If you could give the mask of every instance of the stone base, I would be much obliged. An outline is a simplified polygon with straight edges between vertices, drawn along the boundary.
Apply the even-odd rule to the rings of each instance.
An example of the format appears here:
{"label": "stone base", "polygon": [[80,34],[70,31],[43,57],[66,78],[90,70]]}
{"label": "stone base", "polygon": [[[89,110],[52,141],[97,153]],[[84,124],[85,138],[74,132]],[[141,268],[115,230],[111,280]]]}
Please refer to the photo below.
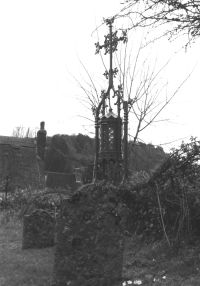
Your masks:
{"label": "stone base", "polygon": [[92,185],[84,187],[72,195],[70,199],[65,201],[62,208],[63,212],[58,222],[57,231],[57,237],[54,270],[54,286],[64,286],[68,285],[73,286],[115,286],[122,285],[122,276],[123,254],[124,246],[123,229],[121,223],[125,220],[119,215],[122,213],[123,205],[120,201],[120,197],[118,193],[118,189],[111,185]]}

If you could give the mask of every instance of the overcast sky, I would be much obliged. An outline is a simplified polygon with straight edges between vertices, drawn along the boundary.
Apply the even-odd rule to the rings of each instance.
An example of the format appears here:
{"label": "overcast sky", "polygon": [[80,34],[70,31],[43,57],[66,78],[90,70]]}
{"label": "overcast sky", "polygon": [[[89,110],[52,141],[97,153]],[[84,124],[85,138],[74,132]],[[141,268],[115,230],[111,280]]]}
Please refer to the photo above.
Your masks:
{"label": "overcast sky", "polygon": [[[0,95],[1,101],[0,124],[0,135],[11,135],[13,130],[17,126],[29,127],[33,129],[39,126],[40,121],[45,121],[48,135],[59,134],[85,133],[91,130],[91,122],[79,116],[90,116],[89,111],[77,100],[81,96],[81,91],[71,75],[81,80],[82,71],[79,59],[86,65],[91,73],[101,77],[103,70],[99,62],[98,57],[94,55],[95,50],[94,43],[97,39],[94,30],[101,22],[102,18],[115,14],[121,8],[119,0],[105,0],[65,1],[37,0],[33,1],[27,0],[0,0]],[[140,136],[142,140],[156,144],[161,144],[183,138],[188,138],[192,135],[200,137],[200,131],[199,124],[200,120],[199,77],[200,72],[199,59],[199,41],[185,52],[183,48],[174,59],[166,72],[166,76],[171,85],[172,89],[184,79],[191,70],[195,67],[194,71],[190,78],[173,100],[160,118],[169,120],[165,122],[161,122],[152,126]],[[177,47],[177,43],[168,43],[166,38],[161,44],[155,45],[154,54],[160,59],[167,58],[173,45]],[[100,39],[104,39],[100,29]]]}

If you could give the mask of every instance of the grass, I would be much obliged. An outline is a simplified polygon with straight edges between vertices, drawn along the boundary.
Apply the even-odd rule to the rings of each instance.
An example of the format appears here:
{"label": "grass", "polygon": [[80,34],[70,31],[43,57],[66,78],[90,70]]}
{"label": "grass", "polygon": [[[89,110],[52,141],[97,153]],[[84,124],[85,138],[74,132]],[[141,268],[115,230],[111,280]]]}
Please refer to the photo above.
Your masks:
{"label": "grass", "polygon": [[[149,244],[142,242],[140,238],[134,236],[127,240],[124,255],[123,275],[124,279],[123,285],[151,285],[156,286],[160,285],[177,286],[200,286],[200,241],[192,245],[183,245],[179,251],[175,252],[166,245],[164,241]],[[50,286],[52,277],[53,268],[54,252],[54,248],[36,249],[22,250],[22,223],[16,216],[6,212],[0,214],[0,286]]]}
{"label": "grass", "polygon": [[[200,286],[200,241],[195,243],[182,245],[180,249],[176,250],[169,247],[165,241],[154,242],[150,243],[145,243],[136,237],[132,237],[127,241],[124,256],[124,267],[123,269],[125,281],[141,281],[142,285],[151,285],[156,286],[160,285],[175,286]],[[124,285],[128,285],[128,283],[124,283]]]}
{"label": "grass", "polygon": [[5,212],[0,214],[0,286],[49,286],[51,281],[53,268],[53,248],[39,249],[22,250],[22,224],[20,220],[13,216]]}

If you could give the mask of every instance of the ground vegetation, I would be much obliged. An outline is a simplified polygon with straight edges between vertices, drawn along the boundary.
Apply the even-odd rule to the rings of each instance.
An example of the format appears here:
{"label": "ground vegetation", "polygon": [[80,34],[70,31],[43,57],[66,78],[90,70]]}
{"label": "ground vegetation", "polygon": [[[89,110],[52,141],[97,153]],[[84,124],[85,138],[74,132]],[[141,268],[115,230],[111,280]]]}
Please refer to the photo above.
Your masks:
{"label": "ground vegetation", "polygon": [[[100,181],[97,186],[105,193],[111,188],[120,198],[121,203],[112,209],[115,204],[114,200],[106,206],[115,216],[120,218],[126,240],[126,249],[124,253],[123,274],[123,285],[138,285],[149,285],[153,284],[158,285],[198,285],[200,280],[199,276],[200,262],[198,255],[199,251],[199,208],[200,198],[199,194],[200,174],[199,162],[200,156],[200,142],[192,137],[191,142],[182,144],[179,148],[174,150],[154,172],[148,177],[127,185],[113,186]],[[35,209],[45,209],[55,215],[55,200],[52,195],[37,191],[22,191],[18,190],[13,198],[9,197],[10,206],[1,205],[1,236],[0,251],[2,260],[0,279],[2,285],[25,285],[49,285],[52,278],[53,264],[53,248],[49,248],[37,250],[22,250],[22,224],[19,215]],[[80,192],[72,196],[72,200],[77,200]],[[85,188],[89,188],[92,193],[93,184]]]}

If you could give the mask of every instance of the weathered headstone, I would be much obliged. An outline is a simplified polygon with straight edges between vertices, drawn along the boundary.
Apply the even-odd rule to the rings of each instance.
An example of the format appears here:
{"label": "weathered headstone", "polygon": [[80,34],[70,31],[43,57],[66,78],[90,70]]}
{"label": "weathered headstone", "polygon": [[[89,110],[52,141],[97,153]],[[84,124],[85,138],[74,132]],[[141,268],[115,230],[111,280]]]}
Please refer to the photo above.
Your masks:
{"label": "weathered headstone", "polygon": [[57,235],[54,270],[54,280],[53,285],[60,286],[64,286],[68,285],[73,286],[116,286],[121,285],[124,243],[123,232],[123,224],[128,210],[120,200],[119,193],[115,187],[110,185],[91,185],[86,186],[79,190],[63,203],[62,213],[57,226]]}
{"label": "weathered headstone", "polygon": [[29,214],[25,214],[23,220],[23,232],[22,245],[22,249],[35,248],[41,248],[53,246],[54,244],[55,223],[54,220],[48,212],[44,210],[34,210],[33,212]]}

